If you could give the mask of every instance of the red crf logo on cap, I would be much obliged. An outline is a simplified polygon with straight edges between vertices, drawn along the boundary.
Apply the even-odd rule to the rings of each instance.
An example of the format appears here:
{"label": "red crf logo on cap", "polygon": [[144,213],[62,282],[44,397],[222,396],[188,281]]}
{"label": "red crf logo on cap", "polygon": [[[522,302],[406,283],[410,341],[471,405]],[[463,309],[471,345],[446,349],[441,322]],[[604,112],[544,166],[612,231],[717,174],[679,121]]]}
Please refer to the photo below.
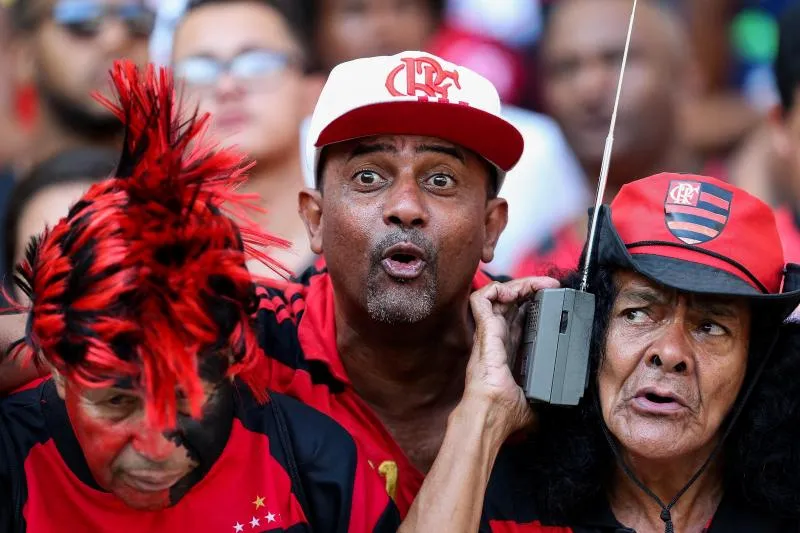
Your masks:
{"label": "red crf logo on cap", "polygon": [[[422,101],[426,101],[430,98],[436,98],[445,103],[449,102],[449,90],[453,87],[461,89],[458,71],[454,70],[449,71],[444,69],[436,59],[429,57],[416,57],[414,58],[402,58],[402,63],[392,70],[388,75],[385,86],[392,96],[416,96]],[[402,78],[398,80],[402,72],[405,72],[405,83],[402,87]],[[465,105],[467,102],[458,102]],[[401,82],[400,88],[397,83]]]}

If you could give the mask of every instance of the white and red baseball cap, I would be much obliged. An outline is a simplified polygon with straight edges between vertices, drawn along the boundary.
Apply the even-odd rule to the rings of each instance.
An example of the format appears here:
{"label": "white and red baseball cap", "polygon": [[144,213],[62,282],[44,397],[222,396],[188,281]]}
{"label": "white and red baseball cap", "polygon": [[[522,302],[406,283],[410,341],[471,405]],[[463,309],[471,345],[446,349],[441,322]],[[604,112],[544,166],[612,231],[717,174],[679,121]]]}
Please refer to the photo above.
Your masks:
{"label": "white and red baseball cap", "polygon": [[381,135],[416,135],[440,138],[473,151],[496,167],[498,175],[498,191],[507,172],[518,162],[523,150],[523,136],[514,126],[500,116],[501,104],[497,91],[490,81],[475,72],[424,52],[409,51],[392,56],[382,56],[358,59],[343,63],[333,69],[322,91],[311,119],[307,144],[308,154],[314,154],[312,172],[316,182],[321,150],[327,145],[359,138]]}

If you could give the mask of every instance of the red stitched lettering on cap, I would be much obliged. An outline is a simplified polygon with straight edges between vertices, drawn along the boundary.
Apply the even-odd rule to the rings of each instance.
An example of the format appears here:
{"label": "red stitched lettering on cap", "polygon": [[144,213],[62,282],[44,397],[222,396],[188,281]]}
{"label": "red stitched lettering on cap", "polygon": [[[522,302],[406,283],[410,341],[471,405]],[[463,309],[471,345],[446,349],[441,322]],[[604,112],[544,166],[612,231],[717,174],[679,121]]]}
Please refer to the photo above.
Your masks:
{"label": "red stitched lettering on cap", "polygon": [[[395,97],[410,96],[417,96],[420,101],[428,101],[432,98],[436,98],[438,102],[449,103],[449,91],[453,86],[460,90],[461,86],[459,79],[459,74],[457,70],[446,70],[436,59],[428,57],[409,57],[401,59],[402,63],[393,69],[387,77],[385,85],[390,94]],[[398,88],[398,77],[405,71],[405,86]],[[467,102],[460,101],[459,104],[468,105]]]}

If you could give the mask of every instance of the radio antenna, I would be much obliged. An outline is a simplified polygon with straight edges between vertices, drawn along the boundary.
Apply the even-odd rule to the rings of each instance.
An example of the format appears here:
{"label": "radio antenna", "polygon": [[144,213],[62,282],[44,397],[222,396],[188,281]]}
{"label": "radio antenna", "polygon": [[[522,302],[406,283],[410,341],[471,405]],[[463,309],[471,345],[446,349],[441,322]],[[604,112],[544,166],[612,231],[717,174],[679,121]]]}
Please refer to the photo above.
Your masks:
{"label": "radio antenna", "polygon": [[582,277],[580,287],[580,291],[586,291],[588,287],[589,270],[594,247],[598,221],[598,213],[603,201],[606,187],[614,139],[614,133],[624,76],[625,72],[637,5],[637,0],[634,0],[630,18],[622,62],[608,136],[606,140],[593,213],[588,238],[587,249],[582,270]]}

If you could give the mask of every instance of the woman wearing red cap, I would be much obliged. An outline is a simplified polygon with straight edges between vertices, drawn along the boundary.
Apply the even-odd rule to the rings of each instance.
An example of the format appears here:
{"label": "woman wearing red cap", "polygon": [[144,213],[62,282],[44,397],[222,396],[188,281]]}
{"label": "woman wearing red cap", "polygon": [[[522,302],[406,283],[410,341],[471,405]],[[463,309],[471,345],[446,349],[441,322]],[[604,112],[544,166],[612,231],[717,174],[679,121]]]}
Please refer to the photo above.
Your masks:
{"label": "woman wearing red cap", "polygon": [[[796,376],[800,369],[799,326],[783,322],[800,301],[795,267],[785,268],[781,244],[770,207],[744,191],[712,178],[664,173],[625,185],[610,207],[602,207],[590,286],[597,299],[588,389],[577,408],[535,405],[536,428],[522,444],[501,445],[508,436],[531,419],[522,391],[516,387],[506,364],[507,317],[530,292],[531,279],[490,286],[472,296],[477,332],[464,400],[452,415],[445,444],[410,517],[428,525],[438,517],[464,530],[546,532],[760,532],[797,531],[800,523],[800,456],[797,452],[800,391]],[[487,485],[483,519],[474,513]],[[437,491],[437,508],[422,505],[432,493]]]}

